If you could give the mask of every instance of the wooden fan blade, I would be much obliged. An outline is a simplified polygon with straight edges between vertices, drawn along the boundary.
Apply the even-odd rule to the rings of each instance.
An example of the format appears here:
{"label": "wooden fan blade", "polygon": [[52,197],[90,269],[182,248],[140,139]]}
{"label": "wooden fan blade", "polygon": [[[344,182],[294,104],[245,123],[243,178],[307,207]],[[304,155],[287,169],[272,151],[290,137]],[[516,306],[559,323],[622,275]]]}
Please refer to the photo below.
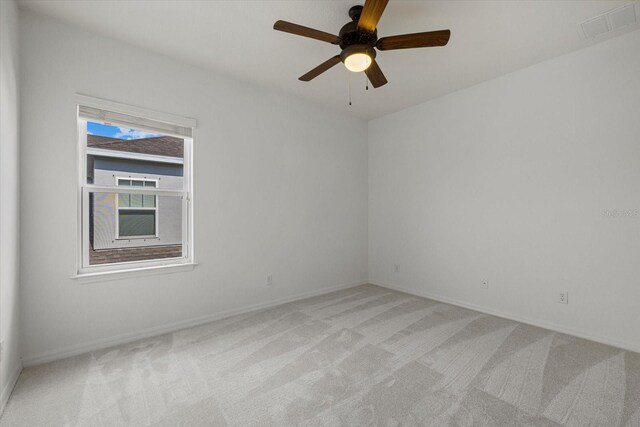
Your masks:
{"label": "wooden fan blade", "polygon": [[278,20],[273,27],[276,30],[323,41],[336,45],[340,44],[341,40],[338,36],[329,33],[281,20]]}
{"label": "wooden fan blade", "polygon": [[299,78],[299,80],[304,81],[309,81],[313,79],[331,68],[337,64],[341,62],[340,56],[337,55],[324,62]]}
{"label": "wooden fan blade", "polygon": [[374,88],[377,88],[386,84],[387,80],[377,63],[374,59],[369,67],[365,71],[368,78],[371,82]]}
{"label": "wooden fan blade", "polygon": [[357,25],[358,28],[361,32],[370,33],[374,32],[381,17],[389,0],[366,0]]}
{"label": "wooden fan blade", "polygon": [[377,49],[382,50],[390,50],[427,47],[444,46],[448,43],[450,36],[450,30],[439,30],[441,31],[436,31],[408,34],[380,38],[376,45]]}

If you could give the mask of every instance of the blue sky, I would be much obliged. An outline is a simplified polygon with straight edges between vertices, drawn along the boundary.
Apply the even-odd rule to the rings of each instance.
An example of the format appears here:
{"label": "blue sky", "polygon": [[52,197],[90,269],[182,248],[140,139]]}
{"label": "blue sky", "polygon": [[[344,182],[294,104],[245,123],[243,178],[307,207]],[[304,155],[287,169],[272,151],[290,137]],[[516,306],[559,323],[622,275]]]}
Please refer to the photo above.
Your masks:
{"label": "blue sky", "polygon": [[87,122],[87,132],[90,134],[108,137],[124,139],[128,140],[154,137],[161,136],[158,134],[154,134],[139,130],[109,125],[93,122]]}

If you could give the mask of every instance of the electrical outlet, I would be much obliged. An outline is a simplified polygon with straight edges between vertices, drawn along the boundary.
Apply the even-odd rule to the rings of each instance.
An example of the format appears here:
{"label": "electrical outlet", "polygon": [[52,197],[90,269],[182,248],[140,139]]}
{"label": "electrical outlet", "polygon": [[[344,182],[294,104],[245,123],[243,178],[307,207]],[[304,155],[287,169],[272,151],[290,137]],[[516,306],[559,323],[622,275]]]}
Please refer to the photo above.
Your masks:
{"label": "electrical outlet", "polygon": [[265,285],[267,286],[271,286],[273,282],[272,281],[272,275],[270,274],[266,276],[266,278]]}
{"label": "electrical outlet", "polygon": [[488,289],[489,285],[488,280],[483,280],[481,286],[484,289]]}
{"label": "electrical outlet", "polygon": [[566,291],[558,293],[558,303],[564,304],[568,304],[568,293],[569,292]]}
{"label": "electrical outlet", "polygon": [[395,273],[399,273],[400,271],[400,264],[395,264],[394,267],[394,271]]}

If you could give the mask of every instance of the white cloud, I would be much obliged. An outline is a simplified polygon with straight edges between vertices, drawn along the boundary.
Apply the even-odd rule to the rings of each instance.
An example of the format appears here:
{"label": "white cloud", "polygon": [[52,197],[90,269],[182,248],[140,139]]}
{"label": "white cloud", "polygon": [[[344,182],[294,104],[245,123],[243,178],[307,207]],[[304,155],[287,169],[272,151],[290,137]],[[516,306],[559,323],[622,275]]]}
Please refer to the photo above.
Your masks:
{"label": "white cloud", "polygon": [[128,139],[126,140],[137,139],[148,138],[160,136],[161,135],[146,132],[138,130],[121,127],[118,127],[118,132],[114,136],[115,138]]}

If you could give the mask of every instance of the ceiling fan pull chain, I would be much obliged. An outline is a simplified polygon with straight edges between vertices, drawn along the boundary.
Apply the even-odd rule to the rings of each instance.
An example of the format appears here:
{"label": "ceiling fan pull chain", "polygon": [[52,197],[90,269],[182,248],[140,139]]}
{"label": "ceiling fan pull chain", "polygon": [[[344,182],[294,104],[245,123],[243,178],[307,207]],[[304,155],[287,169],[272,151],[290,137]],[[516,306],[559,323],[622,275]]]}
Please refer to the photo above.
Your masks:
{"label": "ceiling fan pull chain", "polygon": [[369,80],[367,75],[365,74],[367,73],[363,73],[365,77],[365,84],[366,84],[365,88],[368,92],[369,89],[369,85],[368,87]]}
{"label": "ceiling fan pull chain", "polygon": [[349,106],[353,105],[352,104],[351,95],[351,74],[349,71],[348,76],[348,90]]}

